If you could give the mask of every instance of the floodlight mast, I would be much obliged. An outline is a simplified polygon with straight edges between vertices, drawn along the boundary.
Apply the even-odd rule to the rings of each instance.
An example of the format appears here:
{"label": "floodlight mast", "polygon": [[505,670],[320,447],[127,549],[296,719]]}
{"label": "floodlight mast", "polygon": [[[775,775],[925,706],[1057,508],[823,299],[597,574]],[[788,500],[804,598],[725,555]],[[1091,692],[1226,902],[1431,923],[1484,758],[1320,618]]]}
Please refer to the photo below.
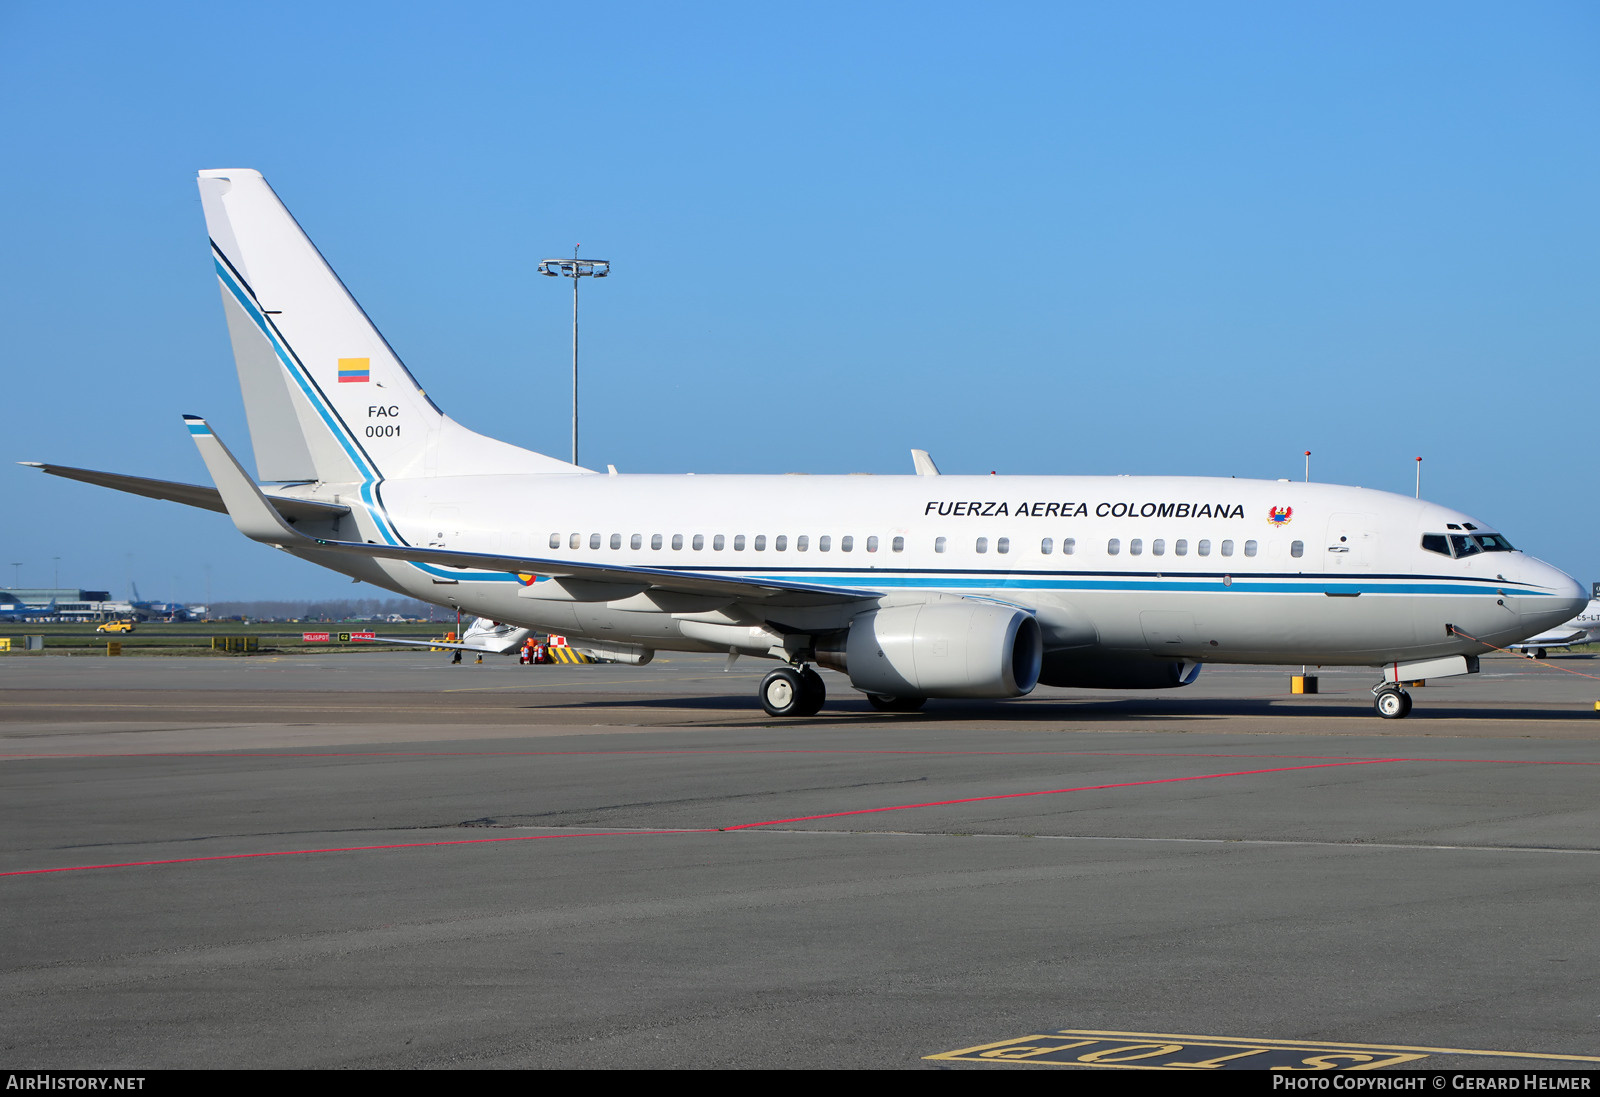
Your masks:
{"label": "floodlight mast", "polygon": [[572,358],[572,425],[571,462],[578,465],[578,292],[579,280],[583,277],[603,278],[609,275],[609,260],[579,260],[577,253],[582,244],[576,244],[572,259],[556,258],[541,260],[537,269],[540,274],[552,277],[569,276],[573,281]]}

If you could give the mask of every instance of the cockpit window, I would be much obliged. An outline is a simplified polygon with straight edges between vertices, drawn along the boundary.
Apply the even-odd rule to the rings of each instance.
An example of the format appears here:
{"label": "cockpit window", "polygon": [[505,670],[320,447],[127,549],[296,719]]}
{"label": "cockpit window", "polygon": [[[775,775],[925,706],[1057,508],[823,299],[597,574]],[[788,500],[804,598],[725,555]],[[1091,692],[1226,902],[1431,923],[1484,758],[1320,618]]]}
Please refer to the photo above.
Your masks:
{"label": "cockpit window", "polygon": [[1479,532],[1474,534],[1453,533],[1449,534],[1423,534],[1422,539],[1422,549],[1458,558],[1474,555],[1483,552],[1503,552],[1516,551],[1501,534]]}

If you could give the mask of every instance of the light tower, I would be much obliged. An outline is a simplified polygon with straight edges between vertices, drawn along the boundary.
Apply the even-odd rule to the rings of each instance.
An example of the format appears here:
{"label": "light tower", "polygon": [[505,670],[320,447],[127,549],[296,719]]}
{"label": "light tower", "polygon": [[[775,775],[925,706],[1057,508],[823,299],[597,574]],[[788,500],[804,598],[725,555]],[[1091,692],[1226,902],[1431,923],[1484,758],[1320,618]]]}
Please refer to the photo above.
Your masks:
{"label": "light tower", "polygon": [[552,277],[565,276],[573,279],[572,359],[572,428],[571,461],[574,465],[578,464],[578,294],[579,280],[583,277],[603,278],[609,275],[609,260],[579,260],[577,253],[582,244],[577,244],[572,259],[556,258],[542,260],[538,266],[538,273]]}

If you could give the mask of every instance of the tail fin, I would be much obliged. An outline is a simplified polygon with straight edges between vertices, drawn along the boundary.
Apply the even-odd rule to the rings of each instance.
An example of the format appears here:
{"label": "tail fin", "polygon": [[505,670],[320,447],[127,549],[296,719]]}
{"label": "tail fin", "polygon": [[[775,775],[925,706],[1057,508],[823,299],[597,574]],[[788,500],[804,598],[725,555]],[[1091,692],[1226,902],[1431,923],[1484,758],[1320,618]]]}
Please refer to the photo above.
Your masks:
{"label": "tail fin", "polygon": [[418,384],[257,170],[218,169],[199,172],[199,184],[260,478],[267,481],[372,481],[376,479],[483,473],[577,473],[589,470],[473,433],[445,416]]}

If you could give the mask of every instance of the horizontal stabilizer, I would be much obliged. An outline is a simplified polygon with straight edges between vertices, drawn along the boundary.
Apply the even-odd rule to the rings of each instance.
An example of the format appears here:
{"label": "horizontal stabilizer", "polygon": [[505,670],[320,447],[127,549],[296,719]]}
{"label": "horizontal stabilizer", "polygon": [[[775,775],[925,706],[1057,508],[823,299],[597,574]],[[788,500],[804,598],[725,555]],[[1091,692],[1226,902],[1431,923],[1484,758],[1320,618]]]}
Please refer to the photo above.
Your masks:
{"label": "horizontal stabilizer", "polygon": [[[171,501],[220,513],[228,512],[216,488],[36,462],[19,462],[49,474],[147,497]],[[290,522],[332,520],[349,513],[349,507],[340,505],[268,494],[267,498],[277,512]]]}

